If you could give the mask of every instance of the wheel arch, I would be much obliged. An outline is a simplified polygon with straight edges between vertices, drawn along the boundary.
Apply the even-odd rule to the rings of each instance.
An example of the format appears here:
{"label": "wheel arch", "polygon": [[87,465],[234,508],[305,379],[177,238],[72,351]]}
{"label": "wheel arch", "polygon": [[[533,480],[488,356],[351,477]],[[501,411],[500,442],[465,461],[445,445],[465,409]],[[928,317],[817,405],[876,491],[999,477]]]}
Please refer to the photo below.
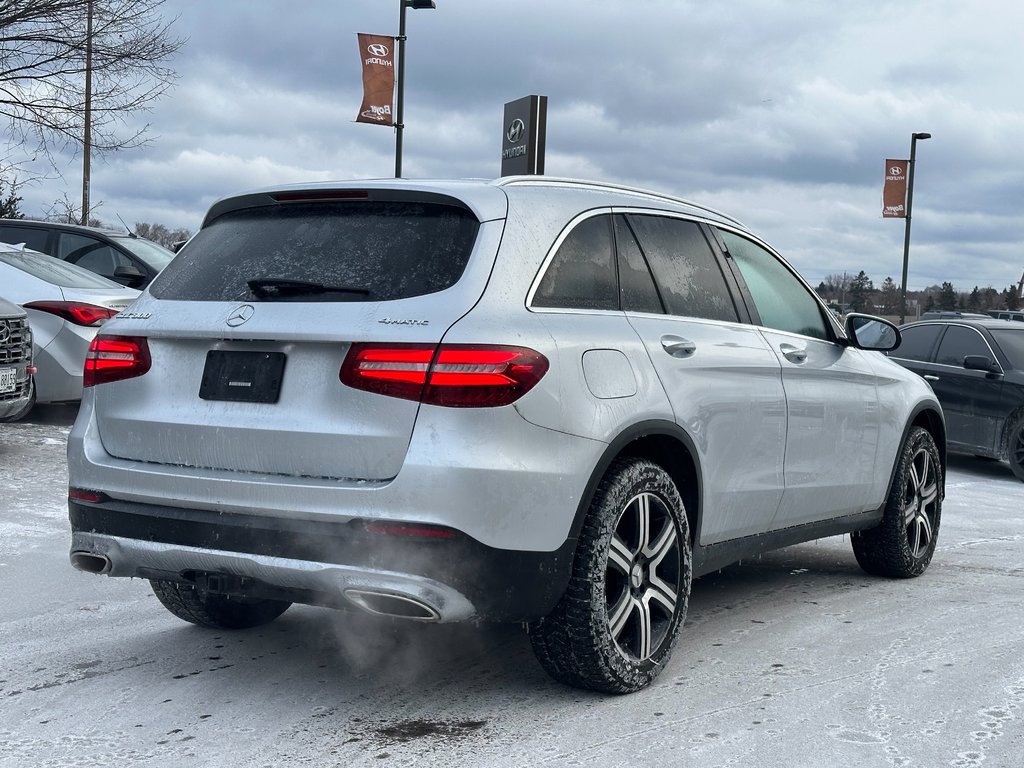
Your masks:
{"label": "wheel arch", "polygon": [[904,428],[895,460],[891,469],[889,481],[886,492],[886,498],[888,498],[896,478],[899,465],[899,457],[912,429],[916,427],[921,427],[931,434],[938,450],[941,461],[941,481],[940,494],[944,499],[947,456],[945,423],[941,411],[934,403],[921,403],[914,409]]}
{"label": "wheel arch", "polygon": [[586,516],[593,501],[597,488],[612,462],[621,457],[632,457],[648,459],[662,467],[670,476],[678,489],[686,510],[691,546],[696,542],[701,519],[702,499],[702,476],[698,452],[692,439],[681,427],[673,422],[658,420],[649,420],[632,425],[620,433],[608,446],[595,466],[579,502],[572,528],[572,539],[577,541]]}

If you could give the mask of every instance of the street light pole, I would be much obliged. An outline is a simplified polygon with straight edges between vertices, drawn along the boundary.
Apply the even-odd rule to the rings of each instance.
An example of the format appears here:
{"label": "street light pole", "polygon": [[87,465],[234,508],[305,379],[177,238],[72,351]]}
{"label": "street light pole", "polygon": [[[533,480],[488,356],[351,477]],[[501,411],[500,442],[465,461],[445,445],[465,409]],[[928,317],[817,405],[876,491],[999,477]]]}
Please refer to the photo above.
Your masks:
{"label": "street light pole", "polygon": [[436,8],[435,0],[400,0],[400,19],[399,34],[397,38],[398,46],[398,64],[396,88],[397,92],[396,105],[396,149],[395,178],[401,178],[402,172],[403,131],[404,95],[405,48],[406,36],[406,11],[409,6],[415,9],[432,9]]}
{"label": "street light pole", "polygon": [[909,258],[909,251],[911,232],[911,222],[913,195],[916,141],[930,139],[932,134],[924,132],[912,133],[911,151],[908,166],[908,185],[906,206],[905,231],[900,302],[900,324],[905,323],[906,309],[906,298]]}

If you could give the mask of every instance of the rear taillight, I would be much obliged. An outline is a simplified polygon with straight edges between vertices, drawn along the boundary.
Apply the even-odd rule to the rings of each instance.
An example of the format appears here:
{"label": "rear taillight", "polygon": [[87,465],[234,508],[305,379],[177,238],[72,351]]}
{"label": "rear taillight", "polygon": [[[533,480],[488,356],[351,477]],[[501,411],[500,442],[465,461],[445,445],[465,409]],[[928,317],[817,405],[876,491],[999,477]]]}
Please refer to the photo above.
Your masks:
{"label": "rear taillight", "polygon": [[524,395],[541,379],[548,369],[548,360],[537,351],[520,347],[447,344],[436,347],[432,345],[391,345],[359,343],[352,345],[341,368],[339,379],[348,386],[389,396],[419,401],[428,404],[452,407],[492,407],[510,404]]}
{"label": "rear taillight", "polygon": [[86,356],[84,368],[83,386],[87,387],[140,376],[148,372],[151,366],[151,359],[146,337],[112,336],[97,335],[92,342]]}
{"label": "rear taillight", "polygon": [[60,317],[72,323],[82,326],[99,326],[117,314],[117,310],[113,310],[103,307],[81,302],[53,301],[37,301],[24,304],[25,308],[46,312]]}

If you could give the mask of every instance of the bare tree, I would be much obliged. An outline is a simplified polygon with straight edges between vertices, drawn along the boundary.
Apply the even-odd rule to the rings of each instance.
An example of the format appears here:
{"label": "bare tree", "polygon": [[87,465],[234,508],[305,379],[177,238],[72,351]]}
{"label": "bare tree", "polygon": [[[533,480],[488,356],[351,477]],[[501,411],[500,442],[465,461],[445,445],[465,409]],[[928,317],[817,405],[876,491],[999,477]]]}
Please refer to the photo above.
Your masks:
{"label": "bare tree", "polygon": [[[163,0],[0,0],[0,118],[9,121],[11,142],[22,145],[28,154],[39,153],[53,161],[55,152],[82,145],[86,132],[87,111],[91,120],[91,151],[101,154],[144,144],[147,126],[126,128],[129,115],[148,109],[173,83],[177,74],[166,64],[185,41],[171,34],[173,19],[167,22],[158,13]],[[91,104],[85,84],[88,70],[91,81]]]}
{"label": "bare tree", "polygon": [[133,232],[140,237],[150,240],[172,250],[176,245],[188,239],[191,235],[190,231],[184,228],[171,229],[160,223],[137,222]]}

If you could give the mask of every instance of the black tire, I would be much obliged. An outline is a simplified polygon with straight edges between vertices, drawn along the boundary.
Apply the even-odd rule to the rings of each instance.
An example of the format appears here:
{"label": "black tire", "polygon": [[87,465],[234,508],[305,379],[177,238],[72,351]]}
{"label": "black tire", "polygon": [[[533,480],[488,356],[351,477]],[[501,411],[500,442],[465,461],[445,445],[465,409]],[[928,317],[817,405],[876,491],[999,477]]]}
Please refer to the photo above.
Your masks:
{"label": "black tire", "polygon": [[939,453],[931,434],[922,428],[916,427],[911,430],[899,455],[894,481],[886,503],[882,522],[875,528],[854,533],[851,538],[854,554],[860,566],[869,574],[897,578],[911,578],[922,574],[932,560],[940,527],[943,485],[943,469]]}
{"label": "black tire", "polygon": [[1010,432],[1007,447],[1008,455],[1010,466],[1014,474],[1019,480],[1024,481],[1024,416],[1016,422]]}
{"label": "black tire", "polygon": [[151,586],[156,596],[165,608],[177,617],[193,624],[220,629],[244,629],[264,625],[279,617],[292,604],[285,601],[228,597],[224,595],[206,592],[191,584],[162,580],[150,579]]}
{"label": "black tire", "polygon": [[34,380],[30,380],[29,389],[30,387],[30,398],[24,407],[20,410],[12,414],[0,418],[0,423],[5,423],[16,422],[26,418],[33,409],[36,402],[36,394]]}
{"label": "black tire", "polygon": [[628,458],[615,461],[601,480],[581,532],[568,588],[550,615],[528,625],[529,636],[539,662],[552,677],[571,686],[611,693],[630,693],[644,688],[655,679],[667,663],[685,617],[691,585],[691,551],[688,522],[682,499],[670,476],[659,466],[644,459]]}

